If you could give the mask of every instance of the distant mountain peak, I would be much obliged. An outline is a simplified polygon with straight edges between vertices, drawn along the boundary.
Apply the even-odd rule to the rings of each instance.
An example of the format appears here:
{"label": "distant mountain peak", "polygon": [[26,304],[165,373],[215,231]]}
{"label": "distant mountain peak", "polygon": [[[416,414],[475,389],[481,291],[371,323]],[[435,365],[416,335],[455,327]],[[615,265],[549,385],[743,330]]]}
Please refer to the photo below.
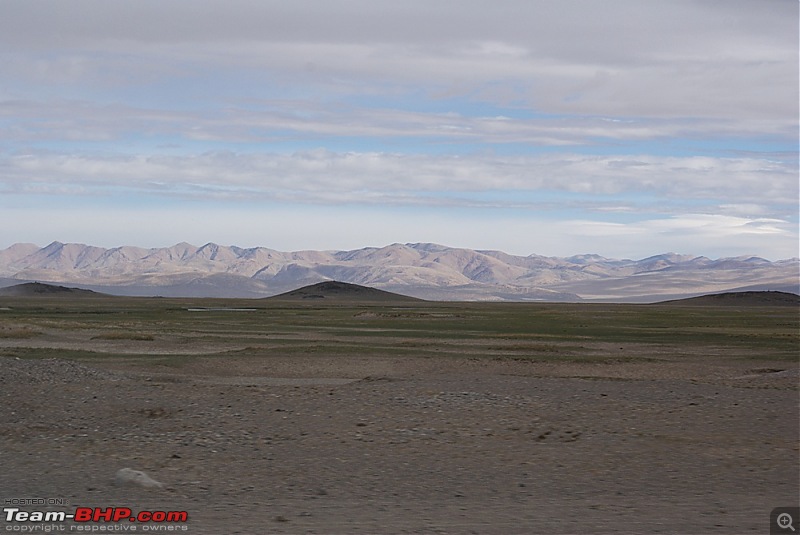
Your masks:
{"label": "distant mountain peak", "polygon": [[798,291],[798,258],[773,262],[752,255],[712,260],[705,257],[667,253],[638,260],[610,259],[597,254],[583,254],[564,258],[536,255],[518,256],[492,250],[475,250],[430,243],[402,243],[344,251],[305,251],[283,252],[262,247],[241,248],[209,242],[200,247],[184,242],[161,248],[117,247],[110,249],[55,241],[42,248],[29,244],[15,244],[0,253],[0,286],[23,281],[45,281],[99,288],[106,293],[125,292],[131,295],[184,295],[258,297],[278,294],[305,285],[332,280],[432,299],[551,300],[605,299],[610,300],[663,300],[683,295],[719,292],[745,288]]}

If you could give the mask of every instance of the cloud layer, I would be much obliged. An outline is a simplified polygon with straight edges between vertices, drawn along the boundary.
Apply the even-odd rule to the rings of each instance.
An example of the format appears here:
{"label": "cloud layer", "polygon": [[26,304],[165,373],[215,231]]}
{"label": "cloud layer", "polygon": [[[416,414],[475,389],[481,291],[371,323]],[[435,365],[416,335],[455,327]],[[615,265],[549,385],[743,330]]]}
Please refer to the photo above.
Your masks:
{"label": "cloud layer", "polygon": [[[121,205],[147,212],[152,204],[180,207],[188,203],[223,203],[226,212],[247,211],[260,202],[265,207],[292,206],[297,236],[313,234],[320,207],[330,207],[340,217],[346,207],[356,221],[374,210],[392,214],[396,227],[383,229],[384,241],[436,241],[430,236],[404,236],[406,209],[435,216],[449,229],[463,224],[463,210],[474,210],[490,229],[546,222],[581,252],[596,243],[598,228],[641,248],[641,256],[673,248],[672,223],[698,248],[738,251],[745,242],[765,257],[796,256],[798,201],[798,3],[781,0],[710,2],[697,0],[651,3],[630,0],[561,2],[538,0],[408,2],[195,0],[116,2],[93,0],[27,2],[12,0],[0,5],[0,209],[41,205],[37,226],[60,230],[49,214],[75,206],[98,215]],[[98,228],[87,221],[82,233],[61,241],[91,241]],[[533,243],[516,242],[515,252],[553,246],[542,239]],[[33,240],[19,227],[0,244]],[[472,247],[476,229],[450,243]],[[234,230],[215,239],[225,244],[239,241]],[[349,230],[366,241],[379,239],[369,232]],[[128,243],[151,243],[145,235]]]}

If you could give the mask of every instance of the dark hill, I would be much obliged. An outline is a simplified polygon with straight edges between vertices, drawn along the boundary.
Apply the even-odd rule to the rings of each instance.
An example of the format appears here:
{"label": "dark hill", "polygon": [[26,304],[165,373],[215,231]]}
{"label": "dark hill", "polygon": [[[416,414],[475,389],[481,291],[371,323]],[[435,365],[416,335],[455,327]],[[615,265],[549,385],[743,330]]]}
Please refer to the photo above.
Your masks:
{"label": "dark hill", "polygon": [[0,289],[0,296],[11,297],[58,297],[62,296],[67,297],[88,297],[92,296],[101,297],[106,295],[94,291],[76,288],[72,288],[61,286],[35,282],[31,283],[25,283]]}
{"label": "dark hill", "polygon": [[774,291],[748,291],[744,292],[734,292],[706,295],[684,299],[665,301],[658,304],[704,306],[741,306],[745,307],[756,306],[800,306],[800,296],[793,293]]}
{"label": "dark hill", "polygon": [[419,299],[360,285],[335,281],[325,281],[281,294],[268,298],[278,300],[297,300],[351,302],[387,302],[420,301]]}

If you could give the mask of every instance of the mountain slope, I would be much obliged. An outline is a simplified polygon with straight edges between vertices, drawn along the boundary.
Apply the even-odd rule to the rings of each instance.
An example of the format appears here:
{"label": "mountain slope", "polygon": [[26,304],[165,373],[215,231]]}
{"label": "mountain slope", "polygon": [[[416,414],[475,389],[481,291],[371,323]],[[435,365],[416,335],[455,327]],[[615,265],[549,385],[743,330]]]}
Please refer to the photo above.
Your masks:
{"label": "mountain slope", "polygon": [[0,277],[12,281],[43,281],[78,284],[105,292],[132,295],[239,297],[262,297],[282,293],[302,286],[333,280],[373,287],[422,298],[457,300],[529,300],[572,301],[588,299],[627,301],[659,301],[742,288],[798,292],[799,259],[772,262],[756,257],[713,259],[668,253],[640,260],[610,259],[595,255],[579,255],[566,258],[538,256],[516,256],[499,251],[463,249],[428,243],[394,244],[348,251],[306,251],[282,252],[262,247],[244,248],[209,243],[199,247],[186,243],[151,249],[125,246],[107,249],[85,245],[54,242],[42,248],[29,244],[18,244],[0,251]]}

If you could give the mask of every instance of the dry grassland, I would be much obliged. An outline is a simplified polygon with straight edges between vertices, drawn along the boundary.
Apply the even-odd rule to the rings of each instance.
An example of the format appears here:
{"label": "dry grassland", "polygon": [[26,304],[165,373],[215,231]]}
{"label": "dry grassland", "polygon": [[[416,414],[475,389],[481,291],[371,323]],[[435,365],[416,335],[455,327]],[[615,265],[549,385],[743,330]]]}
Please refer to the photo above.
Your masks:
{"label": "dry grassland", "polygon": [[[767,533],[770,509],[798,504],[798,368],[800,356],[800,317],[795,307],[692,307],[645,305],[384,303],[354,302],[335,304],[279,301],[94,298],[4,298],[0,300],[0,500],[36,497],[65,499],[75,506],[189,511],[188,533]],[[165,485],[161,490],[114,486],[114,473],[123,466],[143,471]]]}

